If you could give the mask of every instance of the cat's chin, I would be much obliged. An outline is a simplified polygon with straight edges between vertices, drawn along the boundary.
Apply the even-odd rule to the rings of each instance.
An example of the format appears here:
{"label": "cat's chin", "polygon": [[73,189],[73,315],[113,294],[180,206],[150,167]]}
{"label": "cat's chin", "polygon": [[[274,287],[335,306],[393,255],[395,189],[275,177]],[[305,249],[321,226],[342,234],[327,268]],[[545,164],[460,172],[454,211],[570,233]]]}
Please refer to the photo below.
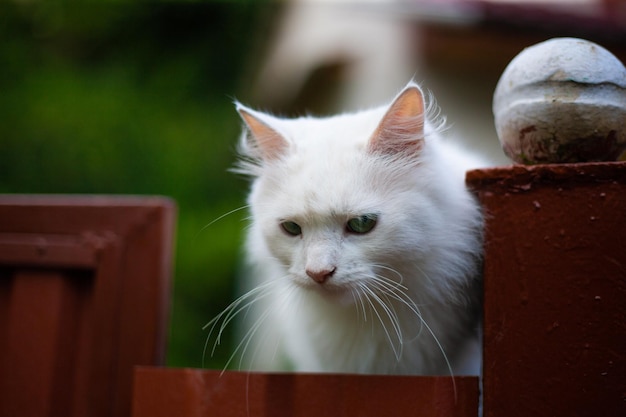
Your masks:
{"label": "cat's chin", "polygon": [[296,281],[297,284],[302,290],[310,292],[317,295],[317,297],[327,302],[343,306],[353,305],[356,301],[353,289],[347,285],[341,285],[329,282],[321,284],[311,281],[310,282],[305,280],[306,281]]}

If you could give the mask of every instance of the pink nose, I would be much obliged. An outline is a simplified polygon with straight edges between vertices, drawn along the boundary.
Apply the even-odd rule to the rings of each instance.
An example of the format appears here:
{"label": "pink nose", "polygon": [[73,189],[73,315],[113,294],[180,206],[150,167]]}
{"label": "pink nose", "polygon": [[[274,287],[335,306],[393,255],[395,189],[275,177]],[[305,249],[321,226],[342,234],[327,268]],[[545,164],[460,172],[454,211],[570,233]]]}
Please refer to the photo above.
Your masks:
{"label": "pink nose", "polygon": [[333,268],[328,268],[320,270],[315,270],[307,269],[306,271],[307,275],[311,278],[316,282],[320,284],[322,284],[328,280],[334,273],[336,269],[335,267],[331,267]]}

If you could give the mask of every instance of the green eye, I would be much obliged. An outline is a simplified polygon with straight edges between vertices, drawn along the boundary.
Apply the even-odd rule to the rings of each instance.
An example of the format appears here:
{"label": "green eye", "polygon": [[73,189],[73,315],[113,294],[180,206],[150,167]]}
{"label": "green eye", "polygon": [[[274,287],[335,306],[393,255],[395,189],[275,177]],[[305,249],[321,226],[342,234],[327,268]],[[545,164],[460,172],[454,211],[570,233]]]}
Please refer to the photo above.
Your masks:
{"label": "green eye", "polygon": [[348,221],[346,225],[347,230],[352,233],[360,234],[364,234],[369,232],[373,229],[376,224],[378,216],[375,214],[367,214],[357,217],[353,218]]}
{"label": "green eye", "polygon": [[280,224],[281,228],[288,234],[292,236],[296,236],[301,235],[302,231],[300,226],[296,223],[291,221],[285,221],[281,223]]}

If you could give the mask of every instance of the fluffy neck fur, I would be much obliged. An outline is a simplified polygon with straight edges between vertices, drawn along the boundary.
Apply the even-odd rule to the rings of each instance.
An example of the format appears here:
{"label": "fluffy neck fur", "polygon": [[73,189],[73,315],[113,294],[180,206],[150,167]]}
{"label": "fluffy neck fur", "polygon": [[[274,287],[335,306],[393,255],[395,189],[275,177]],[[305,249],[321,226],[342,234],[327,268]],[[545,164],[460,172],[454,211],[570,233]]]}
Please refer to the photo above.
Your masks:
{"label": "fluffy neck fur", "polygon": [[[254,288],[225,317],[231,317],[242,303],[252,301],[255,311],[246,315],[248,321],[241,346],[254,369],[276,369],[281,362],[276,358],[283,354],[297,371],[417,374],[477,373],[480,361],[476,354],[476,330],[479,314],[481,234],[482,220],[480,210],[464,184],[465,171],[481,164],[438,138],[437,126],[429,119],[422,92],[416,84],[410,82],[390,105],[371,110],[325,118],[281,119],[237,105],[248,128],[242,140],[242,163],[238,169],[254,178],[249,199],[252,222],[248,235],[247,254],[253,269],[249,285]],[[349,225],[363,216],[375,220],[375,226],[364,233],[355,233]]]}

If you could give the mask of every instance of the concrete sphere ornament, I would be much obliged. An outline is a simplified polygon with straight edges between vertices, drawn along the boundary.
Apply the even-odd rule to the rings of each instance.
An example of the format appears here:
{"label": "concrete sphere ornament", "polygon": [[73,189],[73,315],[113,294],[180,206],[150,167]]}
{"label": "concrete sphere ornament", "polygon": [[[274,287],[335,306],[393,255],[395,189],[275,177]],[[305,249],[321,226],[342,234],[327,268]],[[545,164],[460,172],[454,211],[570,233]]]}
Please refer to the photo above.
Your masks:
{"label": "concrete sphere ornament", "polygon": [[526,48],[511,61],[501,76],[494,93],[493,108],[497,133],[505,154],[516,162],[526,164],[582,162],[617,160],[626,149],[626,68],[616,57],[604,48],[589,41],[573,38],[555,38]]}

